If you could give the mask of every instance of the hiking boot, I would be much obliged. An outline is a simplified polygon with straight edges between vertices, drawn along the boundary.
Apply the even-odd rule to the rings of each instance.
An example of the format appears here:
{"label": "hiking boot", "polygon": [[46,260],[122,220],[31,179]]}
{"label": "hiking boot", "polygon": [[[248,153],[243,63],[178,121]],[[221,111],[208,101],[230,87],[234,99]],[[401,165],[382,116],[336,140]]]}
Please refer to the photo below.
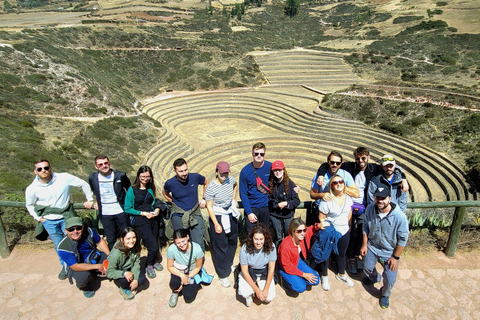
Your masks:
{"label": "hiking boot", "polygon": [[348,286],[350,287],[354,286],[354,282],[349,278],[347,274],[345,274],[342,276],[338,274],[335,275],[336,279],[344,283]]}
{"label": "hiking boot", "polygon": [[323,290],[327,291],[331,290],[330,289],[329,277],[327,276],[321,276],[321,285]]}
{"label": "hiking boot", "polygon": [[250,307],[251,303],[252,305],[253,299],[251,295],[247,297],[246,300],[246,306],[249,307]]}
{"label": "hiking boot", "polygon": [[172,309],[173,308],[177,305],[179,293],[174,292],[174,293],[171,294],[169,301],[169,305]]}
{"label": "hiking boot", "polygon": [[383,296],[380,299],[380,305],[382,309],[387,309],[389,306],[389,297]]}
{"label": "hiking boot", "polygon": [[135,296],[135,295],[131,290],[127,289],[119,288],[119,291],[122,296],[123,296],[124,300],[132,300]]}
{"label": "hiking boot", "polygon": [[153,268],[157,271],[161,271],[165,268],[158,262],[156,262],[153,266]]}
{"label": "hiking boot", "polygon": [[83,291],[84,296],[87,298],[91,298],[95,295],[95,291]]}
{"label": "hiking boot", "polygon": [[355,258],[347,259],[347,264],[348,270],[350,274],[355,275],[357,274],[357,269],[356,260]]}
{"label": "hiking boot", "polygon": [[231,284],[228,278],[220,278],[221,285],[226,288],[227,288],[231,286]]}
{"label": "hiking boot", "polygon": [[363,261],[357,257],[355,260],[356,260],[356,266],[357,270],[363,270]]}
{"label": "hiking boot", "polygon": [[58,275],[58,279],[61,280],[66,280],[67,278],[67,273],[64,266],[62,266],[62,268],[59,274]]}
{"label": "hiking boot", "polygon": [[148,278],[152,279],[156,277],[156,273],[154,267],[152,265],[148,265],[150,266],[147,266],[146,270],[146,274]]}

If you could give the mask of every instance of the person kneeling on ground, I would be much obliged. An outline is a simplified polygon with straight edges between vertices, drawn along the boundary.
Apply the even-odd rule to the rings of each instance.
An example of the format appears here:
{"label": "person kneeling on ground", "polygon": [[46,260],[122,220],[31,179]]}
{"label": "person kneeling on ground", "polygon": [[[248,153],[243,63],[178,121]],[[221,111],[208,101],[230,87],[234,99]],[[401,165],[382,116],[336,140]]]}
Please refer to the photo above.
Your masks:
{"label": "person kneeling on ground", "polygon": [[310,252],[311,238],[318,229],[317,225],[306,227],[305,223],[299,218],[294,218],[289,225],[289,235],[284,239],[279,247],[279,264],[280,268],[279,272],[286,289],[290,289],[298,293],[304,292],[308,285],[319,285],[319,274],[309,266],[306,262]]}
{"label": "person kneeling on ground", "polygon": [[132,300],[135,296],[135,292],[140,284],[141,286],[146,280],[144,274],[140,274],[140,256],[141,248],[140,239],[136,230],[130,227],[127,227],[122,231],[118,240],[115,244],[108,258],[108,267],[106,271],[107,278],[112,279],[119,288],[119,292],[123,296],[125,300]]}
{"label": "person kneeling on ground", "polygon": [[[67,264],[67,276],[71,284],[73,284],[72,277],[76,282],[76,286],[83,291],[85,297],[90,298],[94,296],[96,288],[92,280],[99,274],[105,274],[103,263],[110,252],[107,243],[91,228],[84,226],[81,217],[72,217],[66,220],[65,225],[66,236],[60,242],[58,246],[58,256]],[[97,250],[97,245],[103,252]]]}
{"label": "person kneeling on ground", "polygon": [[260,301],[268,303],[276,296],[275,285],[273,279],[275,268],[275,263],[277,258],[276,249],[269,230],[261,223],[254,226],[249,233],[241,249],[239,259],[241,267],[241,271],[238,281],[238,294],[246,299],[246,306],[249,307],[253,301],[252,297],[254,293]]}
{"label": "person kneeling on ground", "polygon": [[182,292],[186,303],[192,303],[195,299],[199,288],[199,284],[193,277],[198,274],[202,268],[204,255],[203,251],[199,244],[191,241],[187,230],[183,229],[175,230],[173,235],[174,243],[167,250],[167,267],[169,272],[171,273],[170,286],[173,292],[169,301],[169,306],[173,308],[177,304],[179,292]]}

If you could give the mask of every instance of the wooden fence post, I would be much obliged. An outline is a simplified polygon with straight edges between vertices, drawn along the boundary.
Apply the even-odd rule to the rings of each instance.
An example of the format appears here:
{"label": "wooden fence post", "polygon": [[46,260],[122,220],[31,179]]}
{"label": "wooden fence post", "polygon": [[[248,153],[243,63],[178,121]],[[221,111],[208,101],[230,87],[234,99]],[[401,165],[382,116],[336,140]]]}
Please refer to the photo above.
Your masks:
{"label": "wooden fence post", "polygon": [[449,257],[454,257],[462,224],[464,217],[465,211],[465,207],[463,206],[461,207],[456,207],[455,210],[451,227],[449,237],[445,251],[445,254]]}
{"label": "wooden fence post", "polygon": [[0,217],[0,255],[2,258],[6,258],[10,255],[10,251],[8,245],[6,237],[6,234],[2,219],[1,220],[1,215]]}

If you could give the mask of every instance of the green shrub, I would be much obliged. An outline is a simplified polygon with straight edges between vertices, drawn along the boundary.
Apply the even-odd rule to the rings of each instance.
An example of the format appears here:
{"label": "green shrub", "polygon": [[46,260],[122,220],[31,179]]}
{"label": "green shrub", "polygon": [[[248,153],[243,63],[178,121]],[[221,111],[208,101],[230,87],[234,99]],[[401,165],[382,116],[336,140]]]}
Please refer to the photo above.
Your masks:
{"label": "green shrub", "polygon": [[409,132],[408,128],[402,124],[400,124],[392,122],[385,122],[379,124],[379,128],[390,132],[395,134],[404,136],[408,134]]}
{"label": "green shrub", "polygon": [[405,121],[404,124],[408,126],[417,127],[425,123],[426,123],[426,119],[424,117],[420,116],[418,116]]}
{"label": "green shrub", "polygon": [[31,74],[25,76],[26,80],[32,85],[40,85],[47,84],[47,79],[45,75],[41,74]]}
{"label": "green shrub", "polygon": [[448,5],[448,2],[444,1],[438,1],[436,4],[436,6],[444,6]]}
{"label": "green shrub", "polygon": [[401,16],[403,17],[398,17],[393,20],[393,24],[398,24],[405,23],[409,22],[423,19],[423,16]]}

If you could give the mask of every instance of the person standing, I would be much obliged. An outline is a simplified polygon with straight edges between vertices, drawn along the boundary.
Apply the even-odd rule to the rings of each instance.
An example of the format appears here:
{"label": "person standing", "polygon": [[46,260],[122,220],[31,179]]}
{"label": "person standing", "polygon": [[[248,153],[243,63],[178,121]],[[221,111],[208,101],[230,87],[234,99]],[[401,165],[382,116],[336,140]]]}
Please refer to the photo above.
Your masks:
{"label": "person standing", "polygon": [[[200,245],[203,251],[205,251],[205,245],[203,240],[204,232],[204,221],[200,209],[206,208],[205,191],[209,181],[203,176],[197,173],[189,173],[187,163],[182,157],[174,161],[173,166],[175,176],[166,181],[164,185],[163,194],[166,199],[173,203],[172,208],[172,216],[171,220],[174,231],[181,229],[185,229],[189,231],[192,241]],[[198,186],[203,185],[202,199],[198,201]]]}
{"label": "person standing", "polygon": [[[91,209],[93,204],[93,195],[87,182],[77,177],[67,173],[54,173],[49,161],[42,159],[35,163],[34,172],[36,176],[31,184],[26,188],[25,195],[26,207],[30,215],[37,221],[36,236],[38,240],[46,240],[46,238],[41,238],[44,230],[47,232],[54,245],[56,250],[65,233],[65,221],[66,219],[77,215],[70,200],[70,187],[81,187],[88,201],[84,202],[85,209]],[[64,281],[67,277],[65,265],[60,257],[62,268],[57,278]]]}
{"label": "person standing", "polygon": [[[389,298],[396,280],[400,257],[407,243],[409,232],[408,221],[405,215],[396,203],[392,202],[390,186],[383,184],[379,184],[373,194],[375,203],[367,206],[365,213],[363,228],[363,243],[361,248],[364,264],[364,272],[366,276],[362,281],[367,286],[381,281],[383,275],[383,286],[381,290],[380,304],[381,308],[385,309],[389,307]],[[377,272],[376,267],[378,261],[384,268],[382,276]]]}
{"label": "person standing", "polygon": [[216,178],[208,184],[205,194],[206,205],[209,214],[210,232],[210,237],[212,245],[212,258],[214,266],[223,287],[230,287],[231,284],[228,278],[231,272],[238,241],[238,221],[239,213],[236,200],[237,186],[235,178],[229,175],[230,171],[230,165],[226,162],[222,161],[217,163],[216,168]]}
{"label": "person standing", "polygon": [[131,183],[125,172],[112,169],[109,159],[106,155],[98,155],[94,160],[97,171],[89,175],[89,184],[96,198],[95,209],[99,210],[99,215],[104,228],[104,232],[110,250],[112,250],[116,240],[122,231],[129,226],[128,217],[124,210],[125,199],[126,191],[130,188]]}
{"label": "person standing", "polygon": [[253,145],[252,150],[253,161],[245,166],[241,171],[240,176],[240,195],[244,209],[245,220],[247,233],[249,233],[251,229],[256,223],[261,222],[269,229],[270,223],[270,212],[268,207],[269,193],[268,183],[271,167],[271,163],[265,160],[266,147],[261,141]]}

